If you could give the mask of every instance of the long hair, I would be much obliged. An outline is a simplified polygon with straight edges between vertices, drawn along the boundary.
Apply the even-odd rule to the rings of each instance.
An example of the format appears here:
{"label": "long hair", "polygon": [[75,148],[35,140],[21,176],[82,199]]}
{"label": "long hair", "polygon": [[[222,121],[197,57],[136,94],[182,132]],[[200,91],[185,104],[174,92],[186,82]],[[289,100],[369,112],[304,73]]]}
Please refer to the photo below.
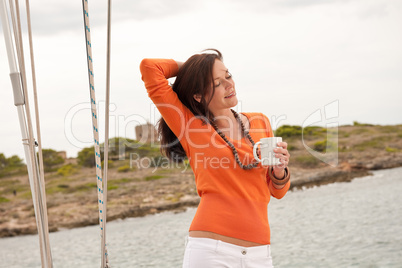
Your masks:
{"label": "long hair", "polygon": [[[214,94],[213,79],[213,66],[216,59],[223,61],[222,55],[217,49],[208,49],[203,52],[205,53],[192,55],[182,66],[179,70],[175,81],[172,87],[173,90],[177,95],[180,101],[196,116],[204,119],[205,124],[209,121],[213,120],[213,114],[209,111],[208,106]],[[186,158],[186,154],[176,135],[172,132],[163,118],[162,117],[159,121],[158,133],[161,141],[161,150],[169,159],[180,162]],[[194,99],[194,95],[199,95],[201,99],[200,102]],[[204,97],[211,91],[210,97],[208,101]],[[206,51],[214,51],[211,53],[205,52]]]}

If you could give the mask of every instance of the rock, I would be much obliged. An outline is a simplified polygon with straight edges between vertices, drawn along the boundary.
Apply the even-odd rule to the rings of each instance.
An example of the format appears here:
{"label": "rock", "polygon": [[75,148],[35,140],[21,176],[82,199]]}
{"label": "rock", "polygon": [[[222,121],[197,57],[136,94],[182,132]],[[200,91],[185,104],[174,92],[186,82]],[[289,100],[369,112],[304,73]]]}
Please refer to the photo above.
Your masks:
{"label": "rock", "polygon": [[323,185],[336,182],[350,182],[353,178],[365,176],[372,174],[366,170],[345,170],[332,168],[321,171],[317,171],[313,172],[306,170],[307,175],[303,178],[297,177],[297,175],[291,178],[291,184],[290,189],[296,188],[297,189],[301,189],[305,187],[307,188],[317,186]]}

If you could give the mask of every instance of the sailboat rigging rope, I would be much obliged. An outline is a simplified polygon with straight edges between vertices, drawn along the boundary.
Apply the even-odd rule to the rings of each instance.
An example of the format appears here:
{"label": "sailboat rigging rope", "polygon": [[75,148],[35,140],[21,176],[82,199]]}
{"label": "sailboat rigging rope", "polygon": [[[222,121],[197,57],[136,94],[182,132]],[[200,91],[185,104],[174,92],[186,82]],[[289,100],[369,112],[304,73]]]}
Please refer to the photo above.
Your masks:
{"label": "sailboat rigging rope", "polygon": [[[104,200],[104,188],[102,184],[102,174],[101,157],[99,141],[98,122],[97,110],[95,94],[93,65],[92,48],[89,19],[88,8],[88,0],[82,0],[83,6],[84,25],[86,44],[87,58],[88,72],[91,106],[94,143],[96,170],[97,185],[99,213],[99,222],[101,234],[101,250],[102,254],[101,259],[102,268],[108,267],[108,257],[106,245],[104,229],[106,224],[104,214],[106,214]],[[106,143],[104,149],[107,150]],[[107,158],[105,158],[105,163],[107,162]],[[108,110],[108,105],[105,109]]]}
{"label": "sailboat rigging rope", "polygon": [[48,222],[47,207],[45,187],[44,169],[42,149],[42,144],[40,126],[40,121],[38,100],[37,91],[36,77],[34,56],[33,47],[33,43],[31,22],[30,7],[29,0],[26,0],[26,5],[27,21],[29,41],[31,66],[33,89],[33,93],[35,109],[35,117],[37,134],[38,148],[39,169],[40,179],[39,187],[41,192],[41,201],[44,212],[43,217],[44,233],[45,237],[44,242],[45,244],[47,263],[52,268],[52,257],[50,249]]}
{"label": "sailboat rigging rope", "polygon": [[109,118],[110,96],[110,54],[111,32],[111,0],[108,0],[108,7],[107,30],[107,44],[106,75],[106,92],[105,115],[105,132],[104,155],[104,208],[103,219],[104,225],[102,239],[102,245],[106,245],[102,249],[102,256],[106,255],[106,259],[102,257],[102,267],[107,265],[106,240],[106,229],[107,207],[107,199],[108,163],[109,139]]}
{"label": "sailboat rigging rope", "polygon": [[37,100],[36,79],[33,52],[33,48],[29,1],[26,0],[26,6],[28,30],[29,37],[30,55],[34,95],[37,133],[39,144],[39,164],[37,160],[35,150],[35,141],[33,133],[32,121],[30,113],[30,109],[27,91],[27,83],[24,56],[21,23],[19,8],[19,1],[15,0],[15,11],[13,1],[10,0],[10,8],[17,53],[18,57],[19,67],[21,74],[23,94],[24,95],[25,113],[27,120],[28,135],[27,139],[23,141],[27,143],[29,147],[29,153],[31,161],[26,161],[32,165],[28,168],[32,170],[32,178],[30,175],[30,182],[38,230],[41,256],[42,267],[53,267],[50,247],[48,225],[47,211],[43,165],[39,119]]}
{"label": "sailboat rigging rope", "polygon": [[[20,72],[10,63],[10,69],[12,69],[12,75],[18,75],[22,82],[22,89],[24,97],[23,101],[14,102],[19,109],[20,122],[24,122],[21,126],[23,137],[23,142],[26,154],[28,170],[39,237],[42,266],[44,268],[53,267],[50,248],[48,224],[43,163],[37,95],[36,80],[30,13],[29,0],[26,0],[26,6],[32,76],[35,110],[37,132],[39,144],[39,162],[36,157],[35,144],[27,90],[27,83],[24,56],[20,14],[19,9],[19,1],[15,0],[15,11],[13,0],[10,0],[10,6],[14,35],[14,39],[17,53]],[[83,0],[83,10],[86,46],[91,107],[93,128],[96,169],[99,215],[99,220],[102,242],[101,246],[102,256],[102,264],[101,268],[109,268],[108,257],[106,246],[106,206],[107,182],[109,123],[110,69],[110,35],[111,13],[111,0],[108,0],[108,29],[107,52],[106,106],[105,117],[106,128],[105,135],[105,169],[104,180],[102,183],[102,169],[99,139],[97,109],[95,95],[93,65],[88,8],[88,4],[87,0]],[[8,48],[12,47],[11,34],[7,34],[6,43]],[[1,0],[1,12],[6,14],[5,0]],[[8,22],[2,17],[3,24],[8,24]],[[28,127],[28,136],[23,128]],[[9,62],[14,62],[10,58],[11,53],[9,53]],[[16,87],[14,87],[14,92],[19,92]],[[24,104],[25,111],[21,112]],[[27,119],[27,122],[23,119],[25,115]],[[9,33],[9,27],[7,27],[7,33]]]}

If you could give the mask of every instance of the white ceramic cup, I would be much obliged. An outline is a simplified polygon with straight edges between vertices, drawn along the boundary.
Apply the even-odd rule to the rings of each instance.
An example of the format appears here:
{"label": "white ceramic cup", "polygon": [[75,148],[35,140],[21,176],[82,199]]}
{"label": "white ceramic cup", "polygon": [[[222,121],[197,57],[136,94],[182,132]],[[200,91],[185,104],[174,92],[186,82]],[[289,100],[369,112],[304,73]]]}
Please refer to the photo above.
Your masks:
{"label": "white ceramic cup", "polygon": [[[253,150],[254,158],[264,166],[280,165],[280,159],[275,157],[275,153],[273,150],[276,148],[282,148],[277,146],[277,142],[282,142],[282,138],[280,137],[271,137],[267,138],[263,138],[254,145]],[[257,156],[257,152],[258,146],[259,144],[261,148],[260,151],[260,155],[261,159]]]}

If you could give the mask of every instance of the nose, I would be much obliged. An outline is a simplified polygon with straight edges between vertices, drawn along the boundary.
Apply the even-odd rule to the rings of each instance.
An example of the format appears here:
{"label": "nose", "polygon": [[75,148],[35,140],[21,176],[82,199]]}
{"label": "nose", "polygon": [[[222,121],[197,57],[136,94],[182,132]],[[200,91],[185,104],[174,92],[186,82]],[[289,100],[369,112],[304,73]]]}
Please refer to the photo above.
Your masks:
{"label": "nose", "polygon": [[233,88],[234,87],[234,83],[231,81],[227,79],[225,79],[225,90],[229,90]]}

